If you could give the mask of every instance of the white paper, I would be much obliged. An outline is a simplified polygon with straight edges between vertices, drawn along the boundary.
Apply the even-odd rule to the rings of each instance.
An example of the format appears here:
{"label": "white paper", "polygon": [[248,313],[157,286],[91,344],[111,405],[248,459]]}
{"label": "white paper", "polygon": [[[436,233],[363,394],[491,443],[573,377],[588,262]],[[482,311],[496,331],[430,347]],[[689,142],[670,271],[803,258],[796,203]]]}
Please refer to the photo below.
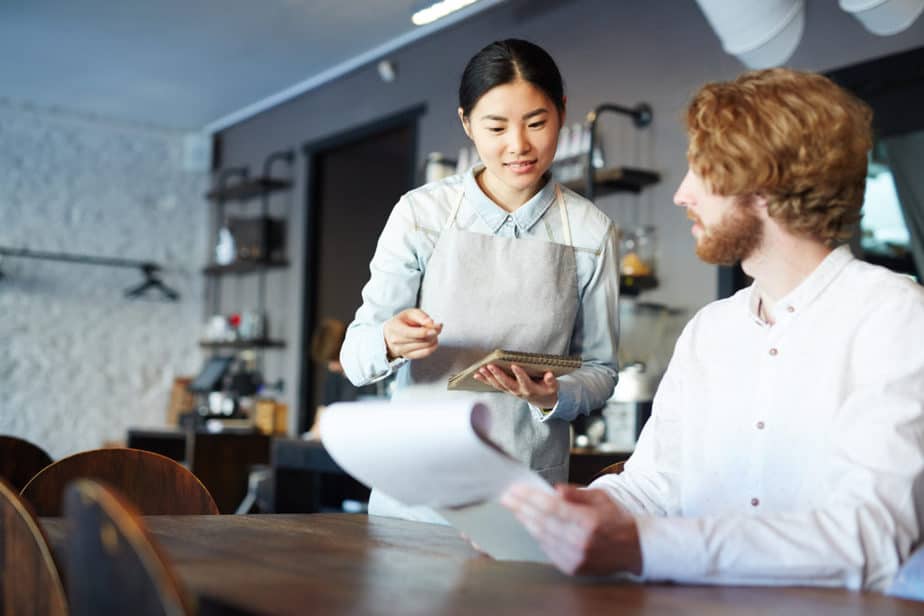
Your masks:
{"label": "white paper", "polygon": [[320,420],[321,439],[329,454],[348,473],[363,483],[378,490],[407,505],[421,505],[433,508],[482,550],[498,560],[549,561],[529,534],[509,511],[497,502],[506,488],[516,483],[526,483],[552,492],[552,487],[536,473],[503,452],[486,438],[490,410],[483,404],[467,398],[406,402],[363,402],[334,404],[326,409]]}

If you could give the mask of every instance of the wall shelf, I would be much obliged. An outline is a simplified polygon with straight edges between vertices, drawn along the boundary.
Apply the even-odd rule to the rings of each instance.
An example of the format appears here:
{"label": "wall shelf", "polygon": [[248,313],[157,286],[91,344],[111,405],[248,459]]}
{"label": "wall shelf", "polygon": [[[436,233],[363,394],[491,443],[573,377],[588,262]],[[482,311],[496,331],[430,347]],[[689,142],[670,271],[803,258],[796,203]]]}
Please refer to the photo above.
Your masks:
{"label": "wall shelf", "polygon": [[[600,169],[595,169],[594,178],[594,198],[617,192],[626,192],[639,193],[645,187],[657,183],[660,179],[660,174],[654,171],[630,167],[619,166]],[[568,188],[582,195],[586,193],[586,181],[582,178],[563,183]]]}
{"label": "wall shelf", "polygon": [[240,349],[263,348],[286,348],[286,342],[282,340],[268,339],[254,339],[252,340],[211,341],[205,340],[201,340],[198,345],[203,348],[214,349]]}
{"label": "wall shelf", "polygon": [[282,268],[287,268],[291,263],[287,260],[278,260],[276,261],[237,261],[226,265],[212,264],[206,267],[202,270],[205,275],[212,276],[216,276],[228,274],[237,275],[261,272],[267,269]]}
{"label": "wall shelf", "polygon": [[246,178],[230,186],[222,186],[211,190],[206,194],[206,198],[214,202],[237,201],[242,201],[288,189],[292,186],[291,180],[264,176],[252,178]]}
{"label": "wall shelf", "polygon": [[621,295],[628,296],[637,296],[642,291],[652,290],[658,286],[658,281],[656,277],[651,275],[641,276],[637,276],[621,274],[619,286]]}

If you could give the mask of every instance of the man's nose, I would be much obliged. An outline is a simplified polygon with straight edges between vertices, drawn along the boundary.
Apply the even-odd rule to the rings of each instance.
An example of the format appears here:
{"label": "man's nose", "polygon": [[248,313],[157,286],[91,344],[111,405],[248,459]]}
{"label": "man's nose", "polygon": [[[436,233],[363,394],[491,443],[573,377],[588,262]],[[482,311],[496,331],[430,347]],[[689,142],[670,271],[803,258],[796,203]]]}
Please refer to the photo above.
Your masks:
{"label": "man's nose", "polygon": [[690,205],[692,201],[689,189],[691,178],[691,171],[688,170],[673,196],[673,203],[680,207],[686,207]]}

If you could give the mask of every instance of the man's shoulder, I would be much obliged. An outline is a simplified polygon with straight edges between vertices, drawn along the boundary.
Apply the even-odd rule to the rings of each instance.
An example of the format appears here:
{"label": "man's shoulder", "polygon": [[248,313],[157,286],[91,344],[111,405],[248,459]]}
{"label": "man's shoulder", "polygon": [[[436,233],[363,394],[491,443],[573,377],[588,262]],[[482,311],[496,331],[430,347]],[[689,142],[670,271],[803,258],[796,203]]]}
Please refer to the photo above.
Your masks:
{"label": "man's shoulder", "polygon": [[894,272],[884,267],[872,264],[855,258],[847,265],[841,286],[842,291],[852,295],[855,300],[866,300],[875,305],[893,302],[905,302],[920,303],[924,308],[924,288],[908,276]]}
{"label": "man's shoulder", "polygon": [[753,288],[749,286],[739,290],[731,296],[715,300],[707,304],[698,310],[694,315],[693,319],[697,319],[707,321],[724,319],[732,314],[742,314],[741,310],[746,310]]}

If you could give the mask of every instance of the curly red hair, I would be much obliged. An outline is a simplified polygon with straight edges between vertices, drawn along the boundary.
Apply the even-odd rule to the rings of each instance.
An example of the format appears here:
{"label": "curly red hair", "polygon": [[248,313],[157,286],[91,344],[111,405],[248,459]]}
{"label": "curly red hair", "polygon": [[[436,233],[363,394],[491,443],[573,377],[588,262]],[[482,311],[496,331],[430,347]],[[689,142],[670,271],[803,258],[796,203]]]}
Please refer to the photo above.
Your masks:
{"label": "curly red hair", "polygon": [[859,218],[864,196],[868,153],[872,145],[871,132],[872,112],[868,106],[824,76],[782,68],[746,72],[732,81],[706,84],[695,94],[687,110],[686,120],[689,136],[688,159],[691,167],[714,193],[726,196],[760,194],[767,200],[769,215],[793,233],[809,236],[832,245],[849,238]]}

